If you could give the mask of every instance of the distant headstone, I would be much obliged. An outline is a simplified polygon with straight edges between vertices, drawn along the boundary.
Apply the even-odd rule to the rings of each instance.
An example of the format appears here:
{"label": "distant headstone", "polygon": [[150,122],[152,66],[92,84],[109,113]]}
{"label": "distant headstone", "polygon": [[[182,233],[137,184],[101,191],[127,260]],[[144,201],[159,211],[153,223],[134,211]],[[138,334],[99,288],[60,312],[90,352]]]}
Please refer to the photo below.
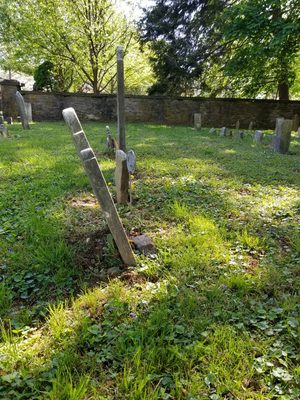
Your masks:
{"label": "distant headstone", "polygon": [[212,134],[216,132],[216,129],[215,128],[211,128],[209,131],[209,134]]}
{"label": "distant headstone", "polygon": [[249,124],[248,130],[253,130],[253,125],[254,125],[252,120]]}
{"label": "distant headstone", "polygon": [[135,154],[133,150],[129,150],[127,153],[127,168],[130,175],[131,173],[131,175],[135,173],[136,165],[136,158]]}
{"label": "distant headstone", "polygon": [[239,130],[240,126],[240,122],[239,119],[236,123],[235,128],[237,130]]}
{"label": "distant headstone", "polygon": [[4,122],[3,111],[0,111],[0,124],[3,124]]}
{"label": "distant headstone", "polygon": [[127,265],[136,265],[135,258],[122,224],[118,213],[113,202],[112,198],[103,175],[93,151],[89,146],[89,144],[78,118],[73,108],[70,108],[63,110],[63,116],[70,130],[78,153],[83,163],[86,172],[89,178],[98,201],[101,207],[111,233],[120,253],[123,262]]}
{"label": "distant headstone", "polygon": [[253,141],[256,143],[261,143],[263,139],[264,133],[263,131],[257,130],[256,130],[253,137]]}
{"label": "distant headstone", "polygon": [[220,136],[223,137],[227,136],[228,131],[226,127],[222,127],[220,131]]}
{"label": "distant headstone", "polygon": [[297,132],[300,125],[299,120],[299,115],[297,114],[295,114],[293,120],[293,125],[292,130],[296,132]]}
{"label": "distant headstone", "polygon": [[113,140],[109,126],[106,126],[106,143],[108,150],[111,150],[115,148],[114,140]]}
{"label": "distant headstone", "polygon": [[286,119],[282,118],[277,118],[276,121],[275,135],[272,143],[274,151],[279,152],[277,153],[285,154],[288,152],[291,139],[291,134],[293,122],[293,120]]}
{"label": "distant headstone", "polygon": [[22,95],[18,90],[15,95],[18,107],[20,114],[23,129],[30,129],[29,124],[25,103],[24,99]]}
{"label": "distant headstone", "polygon": [[202,126],[202,122],[201,113],[195,113],[194,116],[194,128],[199,130],[199,128],[200,130]]}
{"label": "distant headstone", "polygon": [[299,126],[297,133],[298,131],[298,135],[297,135],[299,139],[300,137],[300,128]]}
{"label": "distant headstone", "polygon": [[25,110],[27,115],[28,121],[30,123],[32,123],[33,119],[32,118],[32,107],[31,103],[25,102],[24,101],[25,106]]}
{"label": "distant headstone", "polygon": [[0,124],[0,136],[4,137],[2,138],[7,138],[8,136],[8,132],[7,128],[4,124]]}
{"label": "distant headstone", "polygon": [[239,131],[235,133],[235,138],[238,139],[243,139],[244,137],[244,131]]}
{"label": "distant headstone", "polygon": [[127,167],[127,157],[124,151],[120,150],[116,150],[116,163],[115,176],[115,180],[117,199],[117,203],[120,204],[128,204],[129,198],[129,175]]}

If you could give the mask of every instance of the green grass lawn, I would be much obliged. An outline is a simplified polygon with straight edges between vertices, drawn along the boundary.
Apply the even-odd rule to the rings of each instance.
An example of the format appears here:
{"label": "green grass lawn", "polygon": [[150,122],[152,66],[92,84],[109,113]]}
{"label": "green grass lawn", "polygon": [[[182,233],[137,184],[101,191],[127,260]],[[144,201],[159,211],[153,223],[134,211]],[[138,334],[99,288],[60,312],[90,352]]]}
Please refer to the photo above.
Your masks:
{"label": "green grass lawn", "polygon": [[[11,139],[0,139],[0,315],[1,319],[0,346],[0,399],[23,399],[82,400],[94,399],[163,400],[228,399],[298,399],[300,394],[300,299],[300,140],[293,137],[289,155],[274,154],[270,149],[270,137],[264,138],[264,145],[254,146],[249,134],[243,141],[189,128],[135,124],[127,127],[127,147],[135,149],[137,160],[133,206],[118,206],[127,233],[133,230],[148,234],[156,243],[157,255],[151,258],[138,256],[138,267],[130,269],[123,268],[66,126],[62,123],[34,123],[30,131],[23,131],[20,125],[10,126]],[[113,193],[114,162],[105,152],[105,124],[87,123],[84,127]],[[118,277],[105,281],[105,271],[113,266],[123,269]]]}

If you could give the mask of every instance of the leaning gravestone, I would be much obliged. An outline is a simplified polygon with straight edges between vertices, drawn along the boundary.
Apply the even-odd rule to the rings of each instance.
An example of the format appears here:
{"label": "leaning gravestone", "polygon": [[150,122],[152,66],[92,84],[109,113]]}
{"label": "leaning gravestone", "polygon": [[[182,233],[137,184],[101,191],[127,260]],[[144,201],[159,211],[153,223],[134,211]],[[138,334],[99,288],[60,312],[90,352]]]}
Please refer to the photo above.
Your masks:
{"label": "leaning gravestone", "polygon": [[126,265],[136,265],[135,258],[122,224],[103,175],[92,149],[89,144],[75,111],[72,107],[67,109],[63,110],[63,117],[70,130],[78,153],[83,163],[86,172],[89,178],[98,201],[103,211],[103,213],[115,242],[117,246],[123,261]]}
{"label": "leaning gravestone", "polygon": [[202,122],[201,113],[195,113],[194,116],[194,128],[198,130],[201,129],[202,125]]}
{"label": "leaning gravestone", "polygon": [[238,119],[235,126],[236,131],[237,130],[239,130],[240,126],[240,122]]}
{"label": "leaning gravestone", "polygon": [[127,157],[124,151],[120,150],[116,150],[116,163],[115,176],[115,180],[117,199],[117,203],[120,204],[128,204],[129,196],[129,175],[127,167]]}
{"label": "leaning gravestone", "polygon": [[261,143],[263,139],[264,133],[263,131],[257,130],[256,130],[253,137],[253,141],[256,143]]}
{"label": "leaning gravestone", "polygon": [[212,128],[209,130],[209,134],[211,134],[215,133],[216,129],[215,131],[215,128]]}
{"label": "leaning gravestone", "polygon": [[227,128],[226,127],[222,127],[220,131],[220,136],[223,137],[227,136]]}
{"label": "leaning gravestone", "polygon": [[298,135],[297,135],[299,139],[300,137],[300,128],[299,126],[297,133],[298,131]]}
{"label": "leaning gravestone", "polygon": [[286,154],[288,152],[291,139],[291,135],[293,120],[286,119],[282,118],[277,118],[276,121],[275,136],[272,143],[274,151],[282,154]]}
{"label": "leaning gravestone", "polygon": [[23,129],[30,129],[25,103],[23,97],[20,92],[17,91],[16,94],[15,94],[18,107],[20,114]]}
{"label": "leaning gravestone", "polygon": [[4,124],[4,122],[3,111],[0,111],[0,124]]}
{"label": "leaning gravestone", "polygon": [[253,125],[254,125],[252,120],[249,124],[248,130],[253,130]]}

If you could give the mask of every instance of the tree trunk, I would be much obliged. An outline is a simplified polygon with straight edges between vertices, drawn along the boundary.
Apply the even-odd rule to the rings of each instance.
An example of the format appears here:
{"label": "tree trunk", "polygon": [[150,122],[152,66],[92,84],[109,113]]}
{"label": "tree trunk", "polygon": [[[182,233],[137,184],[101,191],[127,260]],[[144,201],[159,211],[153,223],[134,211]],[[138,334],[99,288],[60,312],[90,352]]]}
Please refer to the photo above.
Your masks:
{"label": "tree trunk", "polygon": [[281,83],[279,83],[278,86],[279,100],[289,100],[289,87],[287,83],[283,82]]}

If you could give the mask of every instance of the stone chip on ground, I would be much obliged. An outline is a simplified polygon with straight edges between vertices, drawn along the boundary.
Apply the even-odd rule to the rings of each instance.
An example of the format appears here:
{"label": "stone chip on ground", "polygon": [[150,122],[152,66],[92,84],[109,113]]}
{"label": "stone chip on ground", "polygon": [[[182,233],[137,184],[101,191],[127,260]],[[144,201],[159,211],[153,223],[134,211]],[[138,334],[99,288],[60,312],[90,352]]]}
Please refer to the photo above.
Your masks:
{"label": "stone chip on ground", "polygon": [[142,234],[144,235],[135,236],[131,238],[132,241],[136,249],[137,250],[141,253],[145,254],[145,255],[149,254],[153,254],[157,251],[156,250],[155,246],[152,240],[149,236]]}

